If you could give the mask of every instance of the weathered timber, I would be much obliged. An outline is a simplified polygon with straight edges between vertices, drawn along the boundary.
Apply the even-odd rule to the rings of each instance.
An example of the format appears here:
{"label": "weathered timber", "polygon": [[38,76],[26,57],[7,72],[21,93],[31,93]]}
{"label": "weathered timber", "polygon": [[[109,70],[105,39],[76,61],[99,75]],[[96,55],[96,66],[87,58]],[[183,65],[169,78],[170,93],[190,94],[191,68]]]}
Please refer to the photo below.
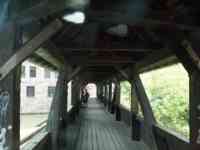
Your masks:
{"label": "weathered timber", "polygon": [[[136,25],[135,20],[134,22],[131,16],[127,17],[124,17],[124,11],[123,13],[119,12],[107,11],[104,10],[103,12],[97,11],[91,11],[90,10],[88,18],[89,17],[97,21],[104,23],[124,24],[128,24],[131,26],[132,26]],[[148,18],[148,19],[141,20],[139,25],[142,27],[155,28],[164,27],[167,29],[169,26],[175,28],[173,29],[182,30],[198,32],[200,31],[200,28],[196,25],[181,24],[176,22],[168,21],[159,20],[153,19]]]}
{"label": "weathered timber", "polygon": [[67,90],[68,88],[66,80],[67,76],[69,73],[68,68],[64,68],[64,69],[60,71],[59,76],[56,87],[56,90],[51,107],[48,120],[48,132],[52,133],[51,134],[52,147],[53,149],[57,149],[62,143],[62,139],[59,138],[62,130],[66,125],[67,106]]}
{"label": "weathered timber", "polygon": [[140,140],[140,131],[141,129],[139,121],[137,120],[138,110],[139,112],[138,101],[136,91],[134,84],[135,81],[134,80],[135,73],[134,66],[131,70],[131,78],[130,76],[131,80],[130,78],[131,88],[131,119],[132,139],[135,140]]}
{"label": "weathered timber", "polygon": [[177,62],[178,62],[178,60],[174,55],[172,52],[172,50],[160,50],[160,52],[154,52],[151,54],[147,56],[146,57],[146,58],[136,63],[135,68],[139,73],[144,72],[148,72],[146,71],[152,70],[156,68],[160,68],[167,65],[173,64]]}
{"label": "weathered timber", "polygon": [[196,51],[194,50],[191,43],[189,43],[191,42],[187,40],[183,40],[181,44],[185,49],[185,52],[186,50],[191,60],[194,64],[195,66],[196,64],[196,66],[200,71],[200,58]]}
{"label": "weathered timber", "polygon": [[67,82],[68,82],[78,75],[80,72],[82,68],[83,67],[76,67],[78,68],[74,68],[76,69],[72,71],[71,72],[67,77]]}
{"label": "weathered timber", "polygon": [[155,118],[154,117],[153,113],[149,100],[147,96],[141,80],[138,74],[135,74],[134,81],[134,88],[135,88],[138,100],[140,103],[143,113],[144,117],[144,121],[145,125],[143,130],[146,130],[146,136],[148,137],[145,142],[147,143],[152,150],[157,149],[157,148],[154,135],[153,134],[153,126],[156,122]]}
{"label": "weathered timber", "polygon": [[127,80],[130,81],[130,77],[125,71],[120,68],[116,66],[113,67]]}
{"label": "weathered timber", "polygon": [[88,109],[83,108],[80,110],[80,114],[76,121],[72,123],[71,124],[66,130],[65,134],[67,135],[66,138],[66,147],[63,147],[62,150],[68,149],[69,150],[103,150],[101,149],[108,150],[147,150],[148,148],[143,142],[131,141],[129,129],[126,125],[115,121],[112,115],[107,112],[101,103],[98,101],[94,99],[90,99],[88,103]]}
{"label": "weathered timber", "polygon": [[120,106],[120,95],[121,91],[120,82],[117,82],[116,85],[116,89],[115,93],[116,91],[115,95],[116,93],[115,97],[116,95],[115,99],[116,98],[115,104],[116,108],[115,106],[116,112],[116,119],[117,121],[121,121],[121,117]]}
{"label": "weathered timber", "polygon": [[58,69],[62,68],[63,66],[63,65],[60,60],[59,60],[52,55],[52,54],[48,52],[49,51],[43,48],[41,48],[35,52],[38,56],[42,58],[49,63],[54,66]]}
{"label": "weathered timber", "polygon": [[[0,149],[5,150],[19,150],[20,140],[20,119],[19,115],[20,109],[20,77],[21,73],[20,66],[19,64],[7,77],[2,80],[0,80]],[[0,53],[1,58],[0,61],[0,65],[3,65],[15,52],[16,54],[16,49],[14,49],[20,47],[21,35],[20,30],[16,24],[13,24],[13,26],[6,28],[6,30],[0,33],[4,36],[5,34],[4,39],[0,38],[1,42],[3,42],[7,39],[6,44],[8,40],[10,45],[5,45],[2,43]],[[4,48],[8,48],[8,50],[3,50]],[[11,33],[9,34],[6,33]]]}
{"label": "weathered timber", "polygon": [[154,124],[156,122],[154,117],[152,109],[150,105],[150,103],[147,96],[141,80],[139,76],[137,75],[136,74],[134,82],[135,88],[135,89],[137,93],[138,101],[139,99],[142,108],[145,119],[149,124]]}
{"label": "weathered timber", "polygon": [[190,125],[190,138],[191,150],[196,150],[200,149],[200,101],[199,103],[200,93],[199,91],[200,87],[200,72],[196,70],[191,74],[190,75],[190,107],[189,105],[190,119],[189,123]]}
{"label": "weathered timber", "polygon": [[[46,41],[59,30],[61,29],[62,25],[61,21],[57,20],[56,20],[51,23],[45,28],[37,35],[31,40],[28,42],[23,46],[17,50],[16,49],[16,53],[13,53],[7,61],[2,64],[0,70],[0,80],[1,80],[18,65],[27,58],[36,50]],[[3,51],[7,51],[6,49]]]}

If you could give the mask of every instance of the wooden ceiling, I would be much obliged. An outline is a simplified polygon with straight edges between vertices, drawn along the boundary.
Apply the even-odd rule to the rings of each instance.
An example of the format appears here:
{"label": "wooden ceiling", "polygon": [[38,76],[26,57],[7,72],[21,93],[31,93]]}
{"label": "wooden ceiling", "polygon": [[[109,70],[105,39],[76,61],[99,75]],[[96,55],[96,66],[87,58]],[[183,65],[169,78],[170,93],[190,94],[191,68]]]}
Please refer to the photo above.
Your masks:
{"label": "wooden ceiling", "polygon": [[[199,20],[199,10],[196,2],[189,0],[110,0],[92,0],[85,6],[81,7],[78,9],[72,8],[57,12],[42,21],[47,22],[57,17],[58,17],[62,20],[63,15],[75,11],[82,11],[86,14],[86,19],[84,23],[78,25],[63,20],[64,28],[59,32],[47,42],[44,46],[50,53],[63,63],[65,61],[73,67],[84,66],[84,70],[82,75],[87,74],[85,78],[91,78],[91,80],[103,80],[117,73],[115,66],[122,68],[126,68],[134,65],[139,66],[142,64],[151,65],[144,61],[163,54],[163,55],[160,59],[174,55],[176,50],[175,49],[181,45],[181,41],[185,39],[197,39],[192,35],[198,36],[200,35]],[[123,25],[126,26],[127,32],[126,36],[119,36],[116,34],[109,33],[108,30],[119,25]]]}

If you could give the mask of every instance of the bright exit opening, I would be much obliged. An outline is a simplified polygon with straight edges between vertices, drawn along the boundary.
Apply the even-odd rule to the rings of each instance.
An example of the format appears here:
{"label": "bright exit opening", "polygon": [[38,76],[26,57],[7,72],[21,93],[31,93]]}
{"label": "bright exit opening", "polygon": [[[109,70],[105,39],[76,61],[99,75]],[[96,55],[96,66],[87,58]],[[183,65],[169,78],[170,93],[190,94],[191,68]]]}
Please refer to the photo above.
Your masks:
{"label": "bright exit opening", "polygon": [[97,96],[97,89],[96,84],[92,83],[88,83],[90,84],[87,84],[86,88],[89,94],[90,98],[96,98]]}

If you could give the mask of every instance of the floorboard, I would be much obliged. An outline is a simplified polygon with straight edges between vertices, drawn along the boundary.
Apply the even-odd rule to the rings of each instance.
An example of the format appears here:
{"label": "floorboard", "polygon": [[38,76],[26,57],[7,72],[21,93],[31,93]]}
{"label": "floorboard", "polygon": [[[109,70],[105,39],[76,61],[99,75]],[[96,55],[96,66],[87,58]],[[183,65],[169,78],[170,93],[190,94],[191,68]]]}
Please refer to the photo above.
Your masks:
{"label": "floorboard", "polygon": [[148,150],[148,147],[142,142],[136,142],[131,140],[130,133],[130,129],[122,122],[115,121],[114,116],[109,113],[106,110],[103,105],[98,102],[98,101],[94,99],[90,99],[87,105],[88,106],[85,106],[81,109],[80,114],[76,121],[69,126],[68,127],[65,132],[65,138],[66,142],[65,147],[62,148],[62,150],[117,150]]}

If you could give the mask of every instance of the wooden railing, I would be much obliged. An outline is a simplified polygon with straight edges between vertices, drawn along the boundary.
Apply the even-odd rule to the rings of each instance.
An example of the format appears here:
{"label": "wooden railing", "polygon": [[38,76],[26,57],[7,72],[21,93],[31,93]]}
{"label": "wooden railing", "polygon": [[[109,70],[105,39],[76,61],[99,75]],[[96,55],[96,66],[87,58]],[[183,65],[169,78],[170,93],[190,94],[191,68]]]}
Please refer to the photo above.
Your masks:
{"label": "wooden railing", "polygon": [[20,141],[20,145],[21,145],[27,142],[28,141],[40,132],[44,129],[46,128],[47,124],[46,125],[47,121],[48,120],[46,120],[42,122],[37,125],[38,129],[26,137],[24,138]]}
{"label": "wooden railing", "polygon": [[[158,145],[158,150],[178,150],[176,149],[185,150],[189,150],[189,140],[185,137],[177,133],[165,128],[160,126],[156,124],[154,126],[153,124],[153,129],[152,129],[156,139],[157,147]],[[126,124],[130,125],[131,115],[130,110],[122,106],[120,106],[121,114],[121,118]],[[144,118],[138,117],[139,120],[141,125],[140,129],[141,135],[141,139],[148,142],[148,138],[150,137],[147,137],[145,132],[149,132],[145,128]]]}

